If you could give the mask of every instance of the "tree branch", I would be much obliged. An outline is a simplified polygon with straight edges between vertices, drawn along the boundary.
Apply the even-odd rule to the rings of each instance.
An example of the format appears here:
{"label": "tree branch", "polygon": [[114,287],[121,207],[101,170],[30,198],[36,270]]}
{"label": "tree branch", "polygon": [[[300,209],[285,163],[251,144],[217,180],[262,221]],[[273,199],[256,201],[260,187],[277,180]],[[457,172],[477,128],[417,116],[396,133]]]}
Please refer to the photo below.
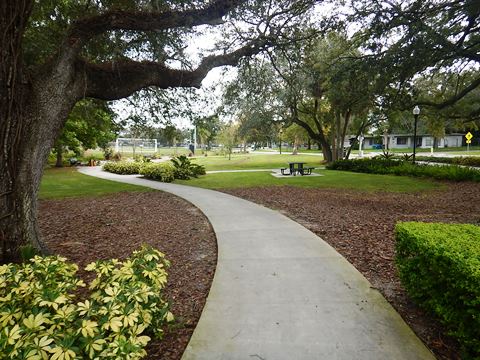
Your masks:
{"label": "tree branch", "polygon": [[174,87],[200,87],[202,81],[211,69],[226,65],[233,66],[237,65],[240,59],[260,52],[264,47],[268,45],[266,40],[258,40],[230,53],[205,57],[197,68],[193,70],[185,70],[173,69],[157,62],[138,62],[130,60],[126,60],[104,63],[100,65],[89,63],[84,60],[79,60],[76,65],[78,75],[84,78],[84,92],[83,97],[91,97],[106,100],[114,100],[126,97],[141,89],[152,86],[164,89]]}
{"label": "tree branch", "polygon": [[87,41],[93,37],[108,31],[117,30],[144,31],[162,30],[183,27],[191,27],[206,24],[216,24],[231,10],[243,2],[239,0],[217,0],[204,7],[197,9],[182,11],[169,10],[161,12],[133,12],[118,10],[112,10],[99,15],[78,20],[73,23],[68,34],[68,42],[70,45],[77,44],[82,45]]}
{"label": "tree branch", "polygon": [[437,109],[441,109],[445,108],[454,104],[459,100],[475,89],[480,86],[480,78],[478,78],[473,81],[472,81],[470,85],[465,88],[460,92],[454,96],[440,103],[437,103],[429,101],[421,101],[417,102],[417,105],[424,105],[433,107]]}

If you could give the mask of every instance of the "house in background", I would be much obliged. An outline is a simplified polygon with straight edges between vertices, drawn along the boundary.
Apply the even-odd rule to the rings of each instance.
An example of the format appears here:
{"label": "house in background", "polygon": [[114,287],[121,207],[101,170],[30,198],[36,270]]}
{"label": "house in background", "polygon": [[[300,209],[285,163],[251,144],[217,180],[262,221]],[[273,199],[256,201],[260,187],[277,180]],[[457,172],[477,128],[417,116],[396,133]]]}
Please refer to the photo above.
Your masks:
{"label": "house in background", "polygon": [[[388,143],[387,148],[392,149],[413,148],[413,142],[414,138],[413,134],[390,134],[382,137],[383,144],[379,145],[385,145],[385,139]],[[453,133],[437,139],[438,148],[453,147],[458,147],[462,146],[462,142],[465,134]],[[416,147],[419,148],[430,148],[434,146],[434,136],[426,134],[421,134],[416,137],[417,142]],[[374,147],[378,147],[378,136],[376,137],[369,135],[365,135],[364,138],[363,148],[368,149]],[[374,142],[376,138],[377,142]]]}

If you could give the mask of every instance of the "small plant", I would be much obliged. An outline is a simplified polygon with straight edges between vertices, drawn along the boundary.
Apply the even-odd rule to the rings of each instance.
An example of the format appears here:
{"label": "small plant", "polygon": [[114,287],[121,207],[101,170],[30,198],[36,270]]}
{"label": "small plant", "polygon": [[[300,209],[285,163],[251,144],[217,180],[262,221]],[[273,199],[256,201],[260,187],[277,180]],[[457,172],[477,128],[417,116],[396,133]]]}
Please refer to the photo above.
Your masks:
{"label": "small plant", "polygon": [[401,157],[402,160],[405,161],[411,161],[413,158],[413,154],[410,154],[404,153]]}
{"label": "small plant", "polygon": [[389,150],[385,151],[383,148],[382,150],[382,154],[381,154],[377,157],[382,158],[388,160],[393,159],[395,156],[396,155],[392,152],[387,151]]}
{"label": "small plant", "polygon": [[170,160],[174,167],[175,179],[183,179],[187,180],[193,177],[197,177],[206,173],[204,166],[193,163],[191,161],[186,155],[181,155]]}
{"label": "small plant", "polygon": [[26,245],[21,247],[20,248],[20,254],[22,261],[26,262],[27,261],[35,257],[38,253],[37,249],[35,248],[31,245]]}

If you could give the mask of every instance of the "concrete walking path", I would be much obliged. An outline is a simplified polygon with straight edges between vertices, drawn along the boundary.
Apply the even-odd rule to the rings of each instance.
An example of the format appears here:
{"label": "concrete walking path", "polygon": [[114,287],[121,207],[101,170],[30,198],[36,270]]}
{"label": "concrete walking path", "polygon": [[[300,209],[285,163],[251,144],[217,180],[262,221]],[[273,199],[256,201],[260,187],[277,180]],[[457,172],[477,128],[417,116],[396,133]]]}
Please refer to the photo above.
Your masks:
{"label": "concrete walking path", "polygon": [[434,359],[430,352],[377,290],[349,263],[324,241],[302,226],[277,212],[230,195],[210,190],[147,180],[134,175],[124,176],[104,172],[99,168],[80,168],[81,173],[106,179],[144,186],[169,192],[185,199],[197,206],[209,219],[217,236],[218,248],[218,263],[211,289],[199,322],[183,356],[183,360],[242,359],[246,360],[361,359],[369,360],[378,359]]}

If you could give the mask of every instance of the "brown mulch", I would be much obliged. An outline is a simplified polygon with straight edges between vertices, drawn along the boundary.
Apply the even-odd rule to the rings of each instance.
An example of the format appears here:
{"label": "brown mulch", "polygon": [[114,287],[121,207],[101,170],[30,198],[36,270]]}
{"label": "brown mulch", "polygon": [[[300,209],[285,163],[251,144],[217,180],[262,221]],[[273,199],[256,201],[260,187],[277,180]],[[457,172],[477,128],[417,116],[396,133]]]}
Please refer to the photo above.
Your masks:
{"label": "brown mulch", "polygon": [[390,193],[367,193],[350,190],[326,189],[307,189],[292,187],[269,187],[226,190],[225,192],[241,197],[280,211],[303,225],[321,237],[336,249],[354,265],[386,298],[396,309],[417,334],[439,359],[460,359],[459,345],[446,334],[445,328],[415,305],[408,297],[400,283],[394,262],[394,226],[397,221],[416,221],[437,222],[480,223],[480,184],[470,183],[448,184],[447,190],[442,190],[412,194]]}
{"label": "brown mulch", "polygon": [[[42,234],[52,252],[66,257],[82,269],[89,263],[96,260],[113,258],[124,259],[143,244],[147,244],[164,252],[172,264],[168,272],[169,276],[164,298],[170,299],[171,309],[177,320],[177,324],[173,329],[168,329],[162,341],[152,340],[146,349],[148,353],[147,359],[180,359],[197,323],[206,300],[215,271],[217,255],[215,235],[206,217],[193,205],[175,196],[162,192],[122,193],[94,198],[89,198],[40,201],[39,212],[39,223]],[[85,279],[86,273],[80,270],[78,275]]]}

